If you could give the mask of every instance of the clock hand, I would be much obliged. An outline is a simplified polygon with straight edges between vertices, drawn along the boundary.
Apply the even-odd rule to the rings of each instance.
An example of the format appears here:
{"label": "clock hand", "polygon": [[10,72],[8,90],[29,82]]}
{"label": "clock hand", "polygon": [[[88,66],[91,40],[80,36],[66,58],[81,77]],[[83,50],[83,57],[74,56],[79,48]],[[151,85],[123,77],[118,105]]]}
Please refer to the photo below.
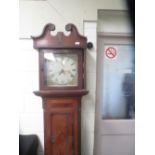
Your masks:
{"label": "clock hand", "polygon": [[61,71],[59,72],[59,76],[60,75],[65,72],[62,68]]}

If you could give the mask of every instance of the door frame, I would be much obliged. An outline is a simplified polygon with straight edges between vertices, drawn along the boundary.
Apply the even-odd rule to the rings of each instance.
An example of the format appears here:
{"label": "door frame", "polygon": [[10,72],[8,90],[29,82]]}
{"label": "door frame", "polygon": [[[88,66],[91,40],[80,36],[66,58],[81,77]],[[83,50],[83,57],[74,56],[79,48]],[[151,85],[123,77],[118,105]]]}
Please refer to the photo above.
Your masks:
{"label": "door frame", "polygon": [[94,155],[97,155],[104,154],[100,151],[102,146],[101,141],[101,139],[105,137],[103,136],[123,136],[130,135],[134,136],[135,132],[135,120],[133,119],[102,119],[101,108],[102,110],[102,105],[100,99],[102,94],[101,87],[99,90],[98,86],[102,85],[101,76],[103,76],[103,64],[102,60],[104,52],[100,52],[105,50],[103,45],[103,49],[99,49],[102,39],[103,40],[104,44],[126,45],[134,44],[134,41],[132,37],[132,34],[122,33],[108,33],[98,32],[97,37],[97,69],[96,82],[97,80],[96,89],[96,98],[95,117],[95,124],[94,143]]}

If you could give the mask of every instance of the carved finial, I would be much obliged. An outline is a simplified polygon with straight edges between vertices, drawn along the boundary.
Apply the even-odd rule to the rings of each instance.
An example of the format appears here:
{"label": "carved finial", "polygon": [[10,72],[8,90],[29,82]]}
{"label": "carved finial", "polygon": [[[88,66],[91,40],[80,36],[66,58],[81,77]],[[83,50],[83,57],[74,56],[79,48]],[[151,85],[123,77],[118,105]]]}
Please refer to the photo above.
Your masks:
{"label": "carved finial", "polygon": [[51,23],[49,23],[45,25],[43,31],[41,35],[37,36],[31,36],[32,39],[38,39],[44,36],[46,34],[51,32],[49,31],[54,31],[55,29],[55,25]]}
{"label": "carved finial", "polygon": [[47,31],[54,31],[55,29],[55,25],[51,23],[50,23],[46,25],[45,26],[43,32],[44,33]]}
{"label": "carved finial", "polygon": [[71,31],[72,27],[72,24],[67,24],[65,27],[66,32],[67,31]]}
{"label": "carved finial", "polygon": [[78,35],[80,35],[75,25],[70,23],[66,25],[65,28],[66,31],[71,31],[71,33]]}

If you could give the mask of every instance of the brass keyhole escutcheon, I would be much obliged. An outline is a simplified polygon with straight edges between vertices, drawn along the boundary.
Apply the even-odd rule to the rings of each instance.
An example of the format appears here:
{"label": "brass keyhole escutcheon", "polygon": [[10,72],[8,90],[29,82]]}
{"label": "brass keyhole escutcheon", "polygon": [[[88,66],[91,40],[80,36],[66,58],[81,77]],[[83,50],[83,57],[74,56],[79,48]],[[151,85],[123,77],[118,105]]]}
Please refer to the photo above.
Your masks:
{"label": "brass keyhole escutcheon", "polygon": [[51,139],[51,143],[54,144],[56,140],[55,136],[52,136]]}

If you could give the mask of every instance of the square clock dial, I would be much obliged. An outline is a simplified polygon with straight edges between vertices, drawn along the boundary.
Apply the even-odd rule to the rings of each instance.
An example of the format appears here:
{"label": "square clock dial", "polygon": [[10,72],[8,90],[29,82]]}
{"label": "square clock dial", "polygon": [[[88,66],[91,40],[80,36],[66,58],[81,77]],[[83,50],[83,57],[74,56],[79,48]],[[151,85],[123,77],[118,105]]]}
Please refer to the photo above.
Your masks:
{"label": "square clock dial", "polygon": [[44,71],[45,81],[44,81],[47,87],[63,87],[77,86],[78,84],[78,56],[77,54],[63,53],[45,52],[44,55]]}

